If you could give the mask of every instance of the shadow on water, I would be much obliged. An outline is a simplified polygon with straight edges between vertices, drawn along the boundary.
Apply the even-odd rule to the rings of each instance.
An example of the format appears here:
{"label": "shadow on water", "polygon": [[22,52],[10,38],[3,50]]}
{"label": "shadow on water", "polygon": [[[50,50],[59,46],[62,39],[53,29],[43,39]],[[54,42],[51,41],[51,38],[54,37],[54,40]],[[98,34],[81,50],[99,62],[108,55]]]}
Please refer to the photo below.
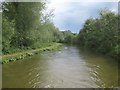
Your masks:
{"label": "shadow on water", "polygon": [[106,87],[114,87],[118,86],[117,69],[117,64],[114,59],[113,61],[111,58],[105,57],[101,55],[89,52],[86,50],[81,49],[76,46],[64,45],[59,50],[55,51],[44,52],[37,55],[35,55],[24,60],[13,62],[6,64],[3,65],[3,87],[9,88],[11,87],[16,88],[14,87],[25,88],[30,88],[28,87],[37,88],[79,88]]}
{"label": "shadow on water", "polygon": [[80,55],[82,55],[84,60],[85,60],[85,61],[87,65],[87,67],[91,68],[90,72],[91,80],[95,80],[93,81],[101,87],[113,87],[118,86],[118,61],[107,56],[102,55],[98,53],[95,53],[94,51],[94,53],[85,49],[80,48],[79,51]]}

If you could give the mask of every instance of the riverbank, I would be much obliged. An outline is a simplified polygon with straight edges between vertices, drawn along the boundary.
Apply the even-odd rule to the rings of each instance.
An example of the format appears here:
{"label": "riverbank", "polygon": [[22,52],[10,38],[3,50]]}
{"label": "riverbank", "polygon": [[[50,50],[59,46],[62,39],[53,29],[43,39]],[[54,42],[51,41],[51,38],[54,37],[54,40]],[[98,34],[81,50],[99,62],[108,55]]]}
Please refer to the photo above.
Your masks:
{"label": "riverbank", "polygon": [[[31,56],[35,54],[37,54],[43,51],[49,51],[57,49],[58,47],[62,45],[63,44],[57,43],[49,43],[51,44],[47,44],[43,45],[43,47],[36,49],[29,50],[20,52],[18,52],[11,54],[3,55],[1,60],[3,61],[0,61],[2,64],[3,64],[14,61],[21,60],[27,57]],[[1,57],[0,56],[0,58],[1,58]]]}

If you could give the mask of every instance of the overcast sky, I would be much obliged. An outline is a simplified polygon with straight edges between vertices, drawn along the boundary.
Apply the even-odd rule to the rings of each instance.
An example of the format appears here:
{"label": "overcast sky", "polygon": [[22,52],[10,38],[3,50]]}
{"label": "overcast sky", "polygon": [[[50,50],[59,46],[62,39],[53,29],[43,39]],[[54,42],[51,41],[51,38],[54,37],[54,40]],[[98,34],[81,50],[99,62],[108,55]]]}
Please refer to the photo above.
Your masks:
{"label": "overcast sky", "polygon": [[119,0],[109,0],[109,2],[102,2],[102,0],[98,0],[96,3],[95,0],[87,0],[89,1],[83,0],[58,0],[60,1],[56,0],[50,0],[50,4],[49,2],[48,7],[50,9],[54,9],[54,13],[55,17],[53,19],[55,25],[61,30],[71,30],[73,32],[77,32],[77,34],[82,27],[86,19],[92,16],[93,17],[98,17],[98,12],[102,9],[107,8],[113,11],[113,12],[117,12],[118,10],[118,3],[117,1]]}

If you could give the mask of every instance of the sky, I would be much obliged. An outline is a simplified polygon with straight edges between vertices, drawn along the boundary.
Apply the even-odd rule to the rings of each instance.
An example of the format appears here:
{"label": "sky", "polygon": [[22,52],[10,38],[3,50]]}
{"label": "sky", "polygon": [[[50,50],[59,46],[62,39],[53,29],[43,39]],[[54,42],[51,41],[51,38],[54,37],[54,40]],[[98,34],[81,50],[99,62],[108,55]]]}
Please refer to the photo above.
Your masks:
{"label": "sky", "polygon": [[[48,6],[48,11],[53,10],[54,10],[53,15],[54,13],[53,21],[56,27],[58,27],[60,31],[68,30],[72,31],[74,33],[79,33],[80,30],[83,26],[85,22],[85,20],[89,18],[90,17],[99,17],[99,14],[98,14],[100,10],[106,8],[114,12],[117,12],[118,10],[118,1],[120,0],[47,0],[50,2],[46,5]],[[11,1],[26,1],[24,0],[8,0]],[[37,2],[40,0],[33,0],[35,3],[35,1]],[[3,1],[5,0],[0,0],[0,2]],[[31,0],[25,0],[28,1],[33,1]]]}
{"label": "sky", "polygon": [[114,12],[117,12],[118,10],[118,0],[109,0],[109,2],[101,0],[96,0],[98,1],[92,0],[65,0],[50,0],[49,4],[48,5],[48,10],[54,9],[52,10],[54,10],[53,14],[54,13],[53,21],[56,27],[58,27],[61,31],[68,30],[72,31],[74,33],[79,33],[80,29],[82,28],[84,23],[86,22],[84,21],[90,17],[99,17],[99,14],[98,14],[100,10],[106,8]]}

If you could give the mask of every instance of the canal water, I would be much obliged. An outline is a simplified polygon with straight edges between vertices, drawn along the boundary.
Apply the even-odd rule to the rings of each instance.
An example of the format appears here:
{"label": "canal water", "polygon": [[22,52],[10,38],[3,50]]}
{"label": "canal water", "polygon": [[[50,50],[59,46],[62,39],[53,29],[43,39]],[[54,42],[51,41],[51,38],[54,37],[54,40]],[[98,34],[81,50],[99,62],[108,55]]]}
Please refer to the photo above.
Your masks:
{"label": "canal water", "polygon": [[20,60],[15,62],[11,62],[7,64],[4,64],[2,68],[3,76],[2,75],[3,83],[3,88],[96,88],[103,87],[101,88],[108,87],[117,87],[118,85],[118,66],[117,61],[108,57],[102,56],[104,55],[97,54],[93,52],[90,52],[84,49],[79,48],[76,46],[65,45],[54,51],[47,51],[30,57],[23,60]]}

